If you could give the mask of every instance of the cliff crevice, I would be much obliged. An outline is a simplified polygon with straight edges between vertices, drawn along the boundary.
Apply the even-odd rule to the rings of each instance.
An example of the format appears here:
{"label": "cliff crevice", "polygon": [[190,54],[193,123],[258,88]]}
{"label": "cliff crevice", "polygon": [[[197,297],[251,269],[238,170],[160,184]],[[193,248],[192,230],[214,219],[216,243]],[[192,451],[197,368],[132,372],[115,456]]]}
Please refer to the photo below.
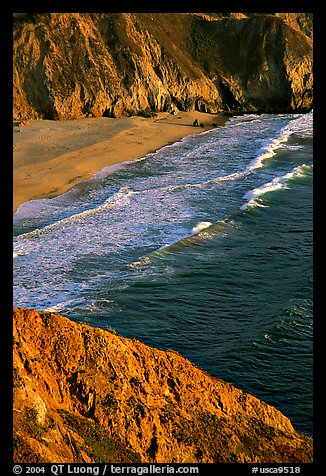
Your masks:
{"label": "cliff crevice", "polygon": [[230,111],[234,113],[253,112],[306,112],[312,108],[312,14],[239,14],[133,13],[45,13],[41,14],[16,14],[14,21],[14,118],[74,119],[89,116],[105,116],[138,115],[148,111],[195,110],[212,113]]}

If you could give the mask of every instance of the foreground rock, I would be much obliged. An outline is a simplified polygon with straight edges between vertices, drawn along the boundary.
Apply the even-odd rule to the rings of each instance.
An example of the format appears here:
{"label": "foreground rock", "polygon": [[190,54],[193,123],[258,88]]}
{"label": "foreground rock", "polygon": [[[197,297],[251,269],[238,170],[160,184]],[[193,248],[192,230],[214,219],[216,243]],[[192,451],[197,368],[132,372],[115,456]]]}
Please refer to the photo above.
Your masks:
{"label": "foreground rock", "polygon": [[202,462],[312,462],[312,439],[294,431],[288,418],[271,406],[221,380],[211,377],[174,351],[162,351],[147,346],[136,340],[123,338],[112,332],[75,323],[63,317],[49,313],[39,313],[33,310],[14,308],[14,462],[163,462],[167,463]]}
{"label": "foreground rock", "polygon": [[69,119],[93,116],[149,115],[159,111],[197,111],[215,113],[226,111],[234,113],[253,112],[306,112],[312,108],[313,87],[312,58],[312,13],[253,14],[121,13],[31,13],[16,15],[14,21],[14,118]]}

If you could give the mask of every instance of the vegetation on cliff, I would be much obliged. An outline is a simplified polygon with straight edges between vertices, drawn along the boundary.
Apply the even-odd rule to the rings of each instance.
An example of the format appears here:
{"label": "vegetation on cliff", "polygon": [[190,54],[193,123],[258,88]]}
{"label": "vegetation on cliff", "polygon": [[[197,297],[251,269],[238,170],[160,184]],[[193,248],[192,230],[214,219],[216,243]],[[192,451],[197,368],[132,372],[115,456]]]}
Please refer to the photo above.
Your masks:
{"label": "vegetation on cliff", "polygon": [[224,111],[239,113],[246,112],[305,112],[312,109],[312,14],[305,13],[273,14],[209,14],[167,13],[41,13],[37,14],[16,14],[14,25],[14,118],[68,119],[85,117],[89,115],[117,117],[121,115],[135,115],[150,111],[194,110],[213,113]]}
{"label": "vegetation on cliff", "polygon": [[40,313],[33,310],[14,308],[14,462],[168,462],[172,463],[199,462],[270,462],[288,463],[312,461],[312,439],[296,432],[288,418],[271,406],[221,380],[211,377],[174,351],[164,351],[149,347],[134,339],[124,338],[112,332],[75,323],[64,317],[49,313]]}

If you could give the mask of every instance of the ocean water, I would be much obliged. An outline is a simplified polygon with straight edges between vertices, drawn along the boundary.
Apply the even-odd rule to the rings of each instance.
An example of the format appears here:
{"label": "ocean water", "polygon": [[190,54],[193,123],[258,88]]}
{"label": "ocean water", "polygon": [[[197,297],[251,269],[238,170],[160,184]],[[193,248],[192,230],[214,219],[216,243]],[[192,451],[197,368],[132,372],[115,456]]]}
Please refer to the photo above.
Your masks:
{"label": "ocean water", "polygon": [[204,133],[187,137],[139,160],[106,169],[59,197],[29,202],[21,206],[14,216],[14,305],[58,312],[73,319],[104,328],[112,328],[124,336],[134,337],[151,346],[178,351],[212,375],[221,378],[275,406],[290,418],[296,429],[312,435],[312,341],[313,335],[312,268],[313,112],[307,114],[247,115],[233,117],[223,126]]}

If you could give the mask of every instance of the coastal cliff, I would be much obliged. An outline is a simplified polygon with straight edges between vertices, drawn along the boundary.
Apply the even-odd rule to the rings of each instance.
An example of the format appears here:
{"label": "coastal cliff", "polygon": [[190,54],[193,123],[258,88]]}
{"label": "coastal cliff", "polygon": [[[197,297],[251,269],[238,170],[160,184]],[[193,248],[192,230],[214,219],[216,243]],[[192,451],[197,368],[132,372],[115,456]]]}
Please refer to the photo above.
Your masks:
{"label": "coastal cliff", "polygon": [[28,309],[14,308],[13,316],[14,340],[14,462],[168,462],[172,463],[199,462],[272,462],[287,463],[312,462],[312,439],[295,431],[289,419],[273,407],[219,379],[211,377],[173,350],[162,351],[145,345],[134,339],[123,338],[112,331],[89,327],[52,313],[43,313]]}
{"label": "coastal cliff", "polygon": [[233,113],[264,112],[308,112],[312,107],[313,90],[312,67],[312,13],[253,14],[129,13],[32,13],[14,15],[14,119],[52,119],[63,120],[94,116],[118,117],[122,115],[148,115],[163,111],[198,111],[211,113],[228,112]]}

